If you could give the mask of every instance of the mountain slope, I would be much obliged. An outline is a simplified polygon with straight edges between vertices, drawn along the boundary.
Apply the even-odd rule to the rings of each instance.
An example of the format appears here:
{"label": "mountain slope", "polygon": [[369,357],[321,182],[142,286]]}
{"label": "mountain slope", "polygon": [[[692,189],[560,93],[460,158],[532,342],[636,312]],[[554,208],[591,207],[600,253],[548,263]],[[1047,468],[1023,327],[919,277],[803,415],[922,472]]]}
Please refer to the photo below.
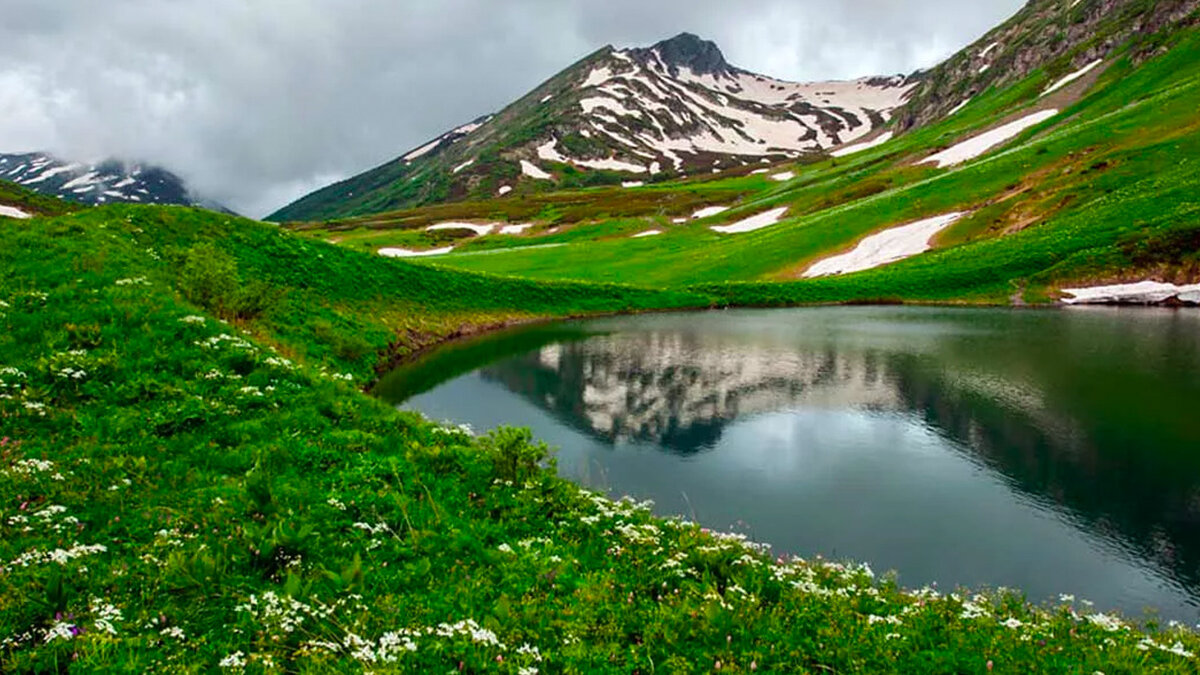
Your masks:
{"label": "mountain slope", "polygon": [[[635,188],[567,190],[545,195],[436,206],[351,219],[303,230],[348,247],[400,255],[436,255],[422,259],[431,264],[533,278],[628,282],[663,288],[695,287],[741,304],[897,300],[1051,301],[1079,284],[1152,281],[1188,285],[1200,283],[1200,246],[1193,195],[1200,188],[1192,162],[1200,155],[1200,35],[1192,13],[1163,24],[1131,20],[1158,30],[1133,33],[1097,64],[1087,40],[1009,86],[992,86],[944,115],[881,144],[858,143],[834,151],[835,157],[774,168],[759,176],[745,168]],[[1064,74],[1061,64],[1082,62],[1086,65]]]}
{"label": "mountain slope", "polygon": [[101,205],[107,203],[134,203],[197,206],[225,212],[230,211],[221,205],[192,194],[181,178],[163,168],[111,159],[95,164],[62,160],[46,153],[27,153],[23,154],[0,154],[0,179],[7,180],[42,194],[88,205]]}
{"label": "mountain slope", "polygon": [[54,216],[61,215],[80,209],[80,205],[43,195],[8,181],[0,180],[0,217],[6,217],[16,219],[23,219],[39,216]]}
{"label": "mountain slope", "polygon": [[936,121],[986,90],[1010,87],[1040,69],[1046,69],[1051,75],[1066,76],[1108,57],[1134,40],[1131,57],[1138,62],[1160,51],[1162,44],[1151,38],[1165,28],[1193,25],[1200,0],[1031,0],[1016,15],[933,69],[920,75],[921,85],[913,91],[910,101],[896,113],[898,130],[906,130]]}
{"label": "mountain slope", "polygon": [[800,158],[863,138],[882,127],[916,84],[902,76],[804,84],[785,82],[729,66],[715,44],[686,33],[648,48],[623,50],[607,47],[578,62],[496,115],[484,117],[456,129],[380,167],[307,196],[268,217],[277,221],[315,220],[366,214],[434,202],[487,198],[512,191],[649,181],[739,166]]}

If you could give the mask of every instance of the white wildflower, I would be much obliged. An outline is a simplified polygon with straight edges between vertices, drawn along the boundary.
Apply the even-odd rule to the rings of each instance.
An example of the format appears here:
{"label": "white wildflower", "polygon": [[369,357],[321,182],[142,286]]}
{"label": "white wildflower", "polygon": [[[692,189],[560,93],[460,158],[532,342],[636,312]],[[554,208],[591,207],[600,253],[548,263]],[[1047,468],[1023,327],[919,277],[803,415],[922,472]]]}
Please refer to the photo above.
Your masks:
{"label": "white wildflower", "polygon": [[45,631],[44,638],[44,643],[49,643],[58,640],[68,641],[73,640],[78,629],[77,626],[61,621],[56,621],[50,628]]}
{"label": "white wildflower", "polygon": [[1110,632],[1115,632],[1123,629],[1127,626],[1118,618],[1111,615],[1101,613],[1097,613],[1084,617],[1091,623]]}

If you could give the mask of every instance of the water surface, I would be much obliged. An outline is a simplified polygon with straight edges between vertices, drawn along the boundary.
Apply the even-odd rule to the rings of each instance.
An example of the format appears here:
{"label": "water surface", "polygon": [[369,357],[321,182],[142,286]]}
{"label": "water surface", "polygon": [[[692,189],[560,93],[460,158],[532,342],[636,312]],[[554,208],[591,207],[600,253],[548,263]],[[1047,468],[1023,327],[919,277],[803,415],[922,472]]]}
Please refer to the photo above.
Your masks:
{"label": "water surface", "polygon": [[1102,310],[1035,311],[915,308],[823,308],[623,317],[533,328],[448,348],[387,378],[378,394],[430,417],[487,429],[503,424],[527,426],[558,450],[560,473],[589,486],[656,502],[658,513],[681,515],[712,528],[744,532],[782,553],[869,562],[876,570],[898,570],[902,585],[1017,587],[1038,603],[1069,593],[1139,618],[1148,607],[1164,618],[1200,623],[1200,312],[1165,310]]}

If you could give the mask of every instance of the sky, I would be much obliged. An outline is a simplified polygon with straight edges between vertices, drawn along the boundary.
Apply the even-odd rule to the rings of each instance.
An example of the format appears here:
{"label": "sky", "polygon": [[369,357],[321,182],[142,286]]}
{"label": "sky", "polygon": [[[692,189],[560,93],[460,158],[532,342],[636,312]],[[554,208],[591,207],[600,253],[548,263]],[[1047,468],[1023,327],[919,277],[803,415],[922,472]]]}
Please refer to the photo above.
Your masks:
{"label": "sky", "polygon": [[645,46],[687,30],[716,42],[734,66],[784,79],[807,81],[902,73],[935,65],[1017,11],[1023,0],[618,0],[119,0],[4,0],[0,28],[0,152],[49,151],[71,161],[116,157],[159,164],[183,177],[195,192],[217,200],[246,215],[260,217],[317,188],[385,162],[458,125],[497,110],[597,48]]}

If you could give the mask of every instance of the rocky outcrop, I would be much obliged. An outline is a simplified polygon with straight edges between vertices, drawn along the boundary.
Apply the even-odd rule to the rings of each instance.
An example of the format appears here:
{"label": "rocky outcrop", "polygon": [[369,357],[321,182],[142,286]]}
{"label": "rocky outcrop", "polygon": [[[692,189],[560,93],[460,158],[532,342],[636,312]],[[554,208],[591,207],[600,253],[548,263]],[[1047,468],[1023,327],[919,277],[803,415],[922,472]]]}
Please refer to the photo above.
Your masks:
{"label": "rocky outcrop", "polygon": [[1149,37],[1162,31],[1195,25],[1199,22],[1200,0],[1083,0],[1073,3],[1062,0],[1032,0],[1012,18],[967,48],[931,70],[916,75],[921,81],[908,104],[896,112],[896,129],[903,131],[922,126],[942,118],[964,101],[992,87],[1005,87],[1024,79],[1037,69],[1044,68],[1055,78],[1073,72],[1099,59],[1106,59],[1132,39],[1131,52],[1136,61],[1152,55],[1159,49]]}

